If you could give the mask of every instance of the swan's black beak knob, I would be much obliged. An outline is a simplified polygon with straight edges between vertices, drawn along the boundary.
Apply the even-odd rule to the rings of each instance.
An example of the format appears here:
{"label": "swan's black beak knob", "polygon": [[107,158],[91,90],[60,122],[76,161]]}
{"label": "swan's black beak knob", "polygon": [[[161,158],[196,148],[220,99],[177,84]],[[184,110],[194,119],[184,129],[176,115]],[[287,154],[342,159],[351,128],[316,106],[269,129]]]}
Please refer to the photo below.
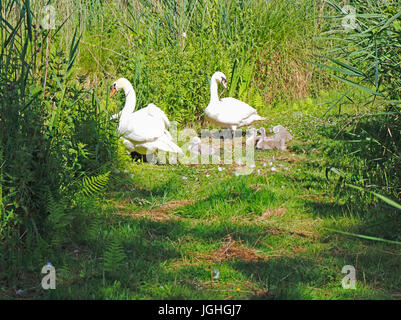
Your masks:
{"label": "swan's black beak knob", "polygon": [[116,91],[116,87],[114,83],[110,88],[110,98],[115,94],[117,90]]}
{"label": "swan's black beak knob", "polygon": [[226,87],[227,89],[227,80],[224,78],[222,78],[221,82],[225,89]]}

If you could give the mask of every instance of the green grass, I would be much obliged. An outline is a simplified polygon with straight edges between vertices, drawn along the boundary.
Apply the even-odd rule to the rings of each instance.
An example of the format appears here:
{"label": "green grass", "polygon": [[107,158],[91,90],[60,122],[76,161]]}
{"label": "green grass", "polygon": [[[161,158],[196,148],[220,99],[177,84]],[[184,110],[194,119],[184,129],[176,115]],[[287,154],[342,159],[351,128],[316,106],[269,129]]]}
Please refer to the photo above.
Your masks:
{"label": "green grass", "polygon": [[[122,6],[115,1],[65,1],[55,3],[61,28],[50,32],[39,29],[40,11],[45,1],[9,1],[0,4],[1,19],[1,106],[3,126],[0,149],[0,299],[399,299],[401,283],[399,275],[400,263],[401,217],[398,211],[368,192],[347,187],[347,183],[378,191],[395,200],[400,196],[397,162],[385,161],[383,150],[372,138],[378,132],[387,136],[381,101],[370,106],[363,104],[368,92],[347,94],[348,99],[335,104],[344,88],[303,59],[314,61],[313,54],[322,55],[322,47],[333,53],[330,41],[311,39],[332,26],[323,17],[327,13],[325,3],[310,0],[270,1],[216,1],[212,0],[154,1],[138,0]],[[222,94],[236,97],[249,103],[268,119],[263,125],[268,130],[279,123],[290,129],[294,137],[288,151],[256,151],[256,167],[251,175],[235,176],[235,166],[217,165],[155,165],[132,163],[121,144],[117,147],[116,126],[107,119],[121,107],[124,96],[109,101],[107,89],[116,78],[123,76],[132,81],[138,97],[138,108],[154,101],[182,129],[187,125],[199,131],[208,126],[203,113],[209,98],[209,78],[218,69],[228,76],[229,91]],[[49,261],[56,267],[58,289],[46,292],[40,288],[41,269]],[[346,265],[356,266],[357,290],[343,290],[341,269]],[[105,193],[82,195],[82,181],[91,182],[102,188],[115,168],[123,174],[112,173]],[[359,234],[391,240],[393,244],[358,238],[350,234]],[[343,172],[342,181],[329,168]],[[397,145],[383,149],[396,152]],[[394,129],[392,140],[396,141],[398,133]],[[216,269],[220,277],[213,278]]]}
{"label": "green grass", "polygon": [[[57,269],[57,290],[47,292],[38,288],[40,269],[36,267],[19,272],[20,276],[10,288],[0,284],[0,296],[4,298],[73,299],[399,299],[400,278],[397,271],[401,267],[399,246],[354,238],[331,232],[327,228],[379,236],[390,239],[400,234],[398,226],[389,227],[390,218],[394,219],[394,211],[378,203],[372,208],[359,206],[370,201],[353,190],[333,191],[334,178],[326,179],[325,169],[329,164],[344,169],[355,160],[351,154],[339,153],[345,144],[333,139],[333,134],[346,123],[350,116],[345,109],[342,115],[322,119],[315,101],[298,101],[299,111],[291,112],[291,105],[269,109],[270,121],[263,124],[266,128],[279,123],[291,129],[294,136],[289,151],[256,151],[256,170],[249,176],[235,176],[230,165],[219,165],[226,170],[218,171],[216,165],[185,166],[181,165],[154,165],[133,163],[121,149],[119,168],[123,173],[113,175],[108,189],[103,198],[92,203],[89,210],[75,213],[74,234],[54,249],[48,249],[47,255],[43,256],[43,265],[49,260]],[[344,265],[352,265],[356,267],[357,284],[355,290],[342,289],[341,282],[344,276],[341,272]],[[213,279],[215,269],[219,271],[219,279]],[[25,290],[21,295],[14,294],[17,289]],[[270,163],[279,170],[273,174]]]}

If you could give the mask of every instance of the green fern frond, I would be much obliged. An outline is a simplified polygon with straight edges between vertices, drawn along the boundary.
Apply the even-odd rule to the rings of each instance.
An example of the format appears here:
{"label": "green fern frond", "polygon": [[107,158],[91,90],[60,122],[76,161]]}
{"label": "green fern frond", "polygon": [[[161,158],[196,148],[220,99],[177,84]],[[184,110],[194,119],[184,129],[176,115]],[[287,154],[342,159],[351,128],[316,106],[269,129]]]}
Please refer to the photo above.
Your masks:
{"label": "green fern frond", "polygon": [[54,227],[58,229],[67,227],[71,223],[72,217],[68,212],[69,206],[68,198],[64,198],[60,201],[56,201],[50,193],[49,194],[47,204],[47,210],[49,214],[47,218],[48,222]]}
{"label": "green fern frond", "polygon": [[248,91],[248,100],[251,106],[258,110],[260,110],[264,108],[264,102],[262,97],[254,88]]}
{"label": "green fern frond", "polygon": [[89,177],[85,177],[82,182],[82,191],[84,195],[88,196],[92,196],[102,192],[108,183],[109,179],[109,176],[110,172],[106,172],[106,173],[98,175],[99,176]]}
{"label": "green fern frond", "polygon": [[244,65],[242,73],[242,80],[246,85],[248,88],[251,81],[254,67],[254,63],[250,62],[249,63],[249,64]]}
{"label": "green fern frond", "polygon": [[121,267],[124,263],[126,259],[127,258],[122,245],[118,239],[114,239],[113,241],[108,244],[106,250],[104,254],[104,270],[110,272],[114,272],[120,269]]}
{"label": "green fern frond", "polygon": [[239,89],[239,91],[238,96],[240,100],[247,100],[247,94],[246,94],[248,90],[248,88],[246,84],[247,83],[242,83]]}
{"label": "green fern frond", "polygon": [[99,237],[99,233],[100,235],[102,228],[101,230],[100,222],[98,219],[94,219],[90,224],[88,230],[88,235],[90,239],[96,239]]}

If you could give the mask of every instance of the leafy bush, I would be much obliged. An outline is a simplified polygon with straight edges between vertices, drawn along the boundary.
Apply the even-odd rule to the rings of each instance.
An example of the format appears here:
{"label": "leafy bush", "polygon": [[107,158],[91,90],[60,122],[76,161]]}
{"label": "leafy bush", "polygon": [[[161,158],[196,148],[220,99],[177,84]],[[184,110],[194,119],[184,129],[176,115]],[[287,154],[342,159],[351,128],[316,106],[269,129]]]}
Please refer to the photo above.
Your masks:
{"label": "leafy bush", "polygon": [[[61,34],[56,31],[41,29],[32,22],[34,18],[29,0],[18,2],[12,1],[0,4],[1,20],[0,45],[0,237],[2,246],[0,251],[8,258],[19,259],[16,255],[22,255],[21,249],[26,249],[36,244],[38,248],[53,240],[67,235],[60,231],[71,223],[71,211],[74,207],[72,199],[83,188],[80,182],[84,176],[92,176],[98,172],[104,172],[108,163],[114,159],[116,144],[115,130],[110,122],[106,113],[100,110],[100,106],[93,91],[80,89],[71,77],[71,73],[77,54],[80,41],[76,33],[72,36],[68,55],[56,44]],[[105,184],[107,175],[100,176],[90,180],[91,184],[85,186],[84,190],[93,190]],[[8,259],[1,259],[1,268],[9,268],[3,265]]]}

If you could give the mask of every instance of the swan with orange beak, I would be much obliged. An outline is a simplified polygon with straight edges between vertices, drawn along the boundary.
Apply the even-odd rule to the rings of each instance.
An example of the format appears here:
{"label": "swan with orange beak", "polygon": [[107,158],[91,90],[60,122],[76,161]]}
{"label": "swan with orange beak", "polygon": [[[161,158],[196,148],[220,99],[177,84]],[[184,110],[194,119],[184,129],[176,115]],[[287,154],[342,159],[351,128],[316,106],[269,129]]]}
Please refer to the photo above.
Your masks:
{"label": "swan with orange beak", "polygon": [[130,82],[124,78],[120,78],[111,85],[110,90],[110,98],[114,96],[119,90],[123,90],[126,98],[125,104],[123,110],[118,114],[119,118],[119,122],[118,131],[123,139],[123,143],[129,152],[136,152],[145,155],[152,155],[155,151],[159,150],[167,152],[183,154],[182,150],[173,142],[172,137],[168,130],[170,123],[165,113],[154,104],[150,104],[146,107],[134,112],[136,105],[136,94]]}

